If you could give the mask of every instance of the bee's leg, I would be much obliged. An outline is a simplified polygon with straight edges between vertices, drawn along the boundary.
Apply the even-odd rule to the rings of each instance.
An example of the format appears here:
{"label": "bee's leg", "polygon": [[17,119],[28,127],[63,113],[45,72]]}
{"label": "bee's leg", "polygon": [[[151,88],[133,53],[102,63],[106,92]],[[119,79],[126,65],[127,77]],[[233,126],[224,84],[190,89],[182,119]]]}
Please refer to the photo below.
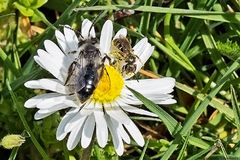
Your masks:
{"label": "bee's leg", "polygon": [[[109,79],[109,82],[111,83],[111,80],[108,72],[106,68],[105,68],[103,63],[99,66],[98,67],[98,71],[100,68],[100,71],[99,76],[100,74],[99,78],[100,80],[103,75],[104,73],[104,69],[105,70],[107,75]],[[111,84],[110,84],[110,85],[111,85]]]}
{"label": "bee's leg", "polygon": [[75,92],[75,85],[74,84],[70,84],[66,86],[68,86],[68,89],[70,93],[69,95],[71,95],[75,94],[74,90]]}
{"label": "bee's leg", "polygon": [[83,40],[83,36],[82,36],[80,31],[76,30],[75,30],[69,26],[65,25],[59,24],[59,26],[67,28],[73,31],[77,34],[77,36],[82,38]]}
{"label": "bee's leg", "polygon": [[102,62],[103,64],[107,61],[110,63],[108,64],[112,64],[113,63],[111,58],[107,55],[106,55],[102,58]]}
{"label": "bee's leg", "polygon": [[74,61],[73,62],[70,66],[68,70],[68,75],[66,80],[64,84],[64,85],[68,85],[67,84],[69,81],[71,77],[72,76],[75,69],[75,67],[77,63],[78,62]]}
{"label": "bee's leg", "polygon": [[108,77],[108,79],[110,84],[109,84],[111,87],[111,81],[110,76],[106,68],[103,69],[105,70]]}

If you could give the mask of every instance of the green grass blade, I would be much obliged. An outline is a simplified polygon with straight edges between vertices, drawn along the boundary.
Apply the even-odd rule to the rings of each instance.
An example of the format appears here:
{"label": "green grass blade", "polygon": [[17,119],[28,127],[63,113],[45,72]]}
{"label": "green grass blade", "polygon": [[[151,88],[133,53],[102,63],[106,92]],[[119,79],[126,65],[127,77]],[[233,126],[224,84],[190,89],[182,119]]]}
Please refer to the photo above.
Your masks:
{"label": "green grass blade", "polygon": [[222,75],[224,74],[227,68],[226,68],[227,66],[224,61],[224,60],[219,53],[216,52],[216,43],[213,37],[210,33],[209,28],[208,29],[206,24],[202,26],[204,27],[203,28],[201,32],[202,32],[202,38],[206,47],[210,54],[210,56],[213,62],[219,70]]}
{"label": "green grass blade", "polygon": [[44,159],[46,160],[49,159],[48,155],[46,153],[35,137],[27,122],[23,113],[23,112],[22,108],[18,105],[18,102],[16,97],[8,81],[7,82],[7,86],[11,96],[14,106],[15,106],[20,118],[20,119],[22,122],[24,126],[24,127],[29,134],[30,136],[30,138],[37,149],[43,158]]}
{"label": "green grass blade", "polygon": [[148,147],[149,141],[149,140],[148,138],[143,149],[141,156],[140,156],[139,160],[144,160],[144,156]]}
{"label": "green grass blade", "polygon": [[237,97],[235,90],[232,85],[230,86],[231,90],[231,96],[232,94],[231,103],[233,108],[235,121],[237,128],[238,135],[238,139],[240,139],[240,108],[238,104]]}
{"label": "green grass blade", "polygon": [[170,133],[173,134],[182,126],[170,115],[160,107],[157,105],[153,103],[153,102],[146,98],[138,92],[128,87],[129,90],[141,101],[142,101],[145,106],[151,111],[159,116],[159,117],[163,122],[167,128]]}
{"label": "green grass blade", "polygon": [[190,65],[183,60],[171,50],[169,49],[159,42],[154,38],[149,36],[149,40],[157,47],[170,57],[173,59],[179,64],[187,70],[193,73],[194,73],[194,71]]}
{"label": "green grass blade", "polygon": [[200,159],[211,150],[211,146],[210,148],[203,150],[200,152],[194,155],[187,159],[188,160],[195,160]]}
{"label": "green grass blade", "polygon": [[[139,29],[140,33],[144,34],[145,35],[148,33],[150,21],[151,15],[151,13],[143,13],[143,15],[140,22]],[[146,6],[151,6],[153,2],[153,0],[146,0],[145,3]]]}
{"label": "green grass blade", "polygon": [[[209,104],[211,106],[216,109],[220,112],[225,114],[227,119],[229,120],[227,121],[234,122],[234,115],[233,111],[228,105],[216,98],[212,98],[212,99]],[[176,88],[177,88],[197,98],[202,101],[205,99],[206,99],[207,96],[199,91],[196,90],[188,86],[178,82],[176,82]]]}
{"label": "green grass blade", "polygon": [[19,147],[14,147],[16,148],[13,148],[9,157],[8,160],[15,160],[19,149]]}
{"label": "green grass blade", "polygon": [[215,95],[219,92],[225,83],[227,81],[228,81],[234,71],[240,67],[239,65],[240,61],[240,56],[238,59],[234,61],[234,63],[230,66],[228,71],[224,74],[222,78],[217,81],[216,85],[208,95],[209,96],[206,96],[202,103],[201,103],[192,115],[187,119],[186,119],[184,124],[179,134],[167,151],[165,153],[162,158],[164,160],[165,160],[169,159],[172,154],[175,150],[180,142],[181,138],[181,136],[185,136],[191,129],[194,124],[195,124],[197,120],[207,107],[210,102]]}
{"label": "green grass blade", "polygon": [[[24,83],[29,80],[36,78],[41,72],[41,69],[39,68],[34,71],[26,75],[24,75],[20,77],[14,81],[10,84],[12,90],[15,90],[23,85],[23,83]],[[9,95],[9,91],[7,87],[5,89],[4,87],[2,93],[3,97],[5,97]]]}
{"label": "green grass blade", "polygon": [[184,153],[187,147],[190,134],[190,132],[189,132],[186,137],[184,141],[184,143],[177,158],[177,160],[182,160],[184,156]]}
{"label": "green grass blade", "polygon": [[4,51],[0,48],[0,57],[4,63],[15,75],[20,76],[21,75],[19,69],[18,70],[8,57]]}
{"label": "green grass blade", "polygon": [[131,9],[137,11],[147,12],[158,13],[169,13],[179,15],[183,15],[189,17],[200,19],[205,19],[209,20],[225,22],[232,23],[239,23],[240,19],[240,13],[238,12],[233,12],[235,13],[229,12],[212,11],[194,10],[184,9],[168,8],[162,7],[148,6],[128,5],[110,5],[106,6],[102,6],[84,7],[75,9],[75,11],[87,11],[106,10],[112,10],[127,9]]}

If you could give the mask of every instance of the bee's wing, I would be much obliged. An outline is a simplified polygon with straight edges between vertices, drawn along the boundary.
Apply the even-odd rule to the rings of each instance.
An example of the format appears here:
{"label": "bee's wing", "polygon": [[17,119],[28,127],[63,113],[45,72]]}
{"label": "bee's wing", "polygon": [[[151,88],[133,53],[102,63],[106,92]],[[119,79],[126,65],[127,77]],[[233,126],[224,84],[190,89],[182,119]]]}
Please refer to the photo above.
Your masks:
{"label": "bee's wing", "polygon": [[75,91],[77,92],[81,91],[86,85],[86,81],[85,78],[87,67],[86,67],[88,63],[88,61],[82,56],[84,55],[80,55],[80,57],[77,64],[76,65],[76,74],[77,72],[75,79]]}
{"label": "bee's wing", "polygon": [[73,93],[75,90],[75,86],[76,72],[76,67],[77,61],[74,61],[69,67],[68,71],[68,75],[64,85],[67,86],[68,86],[70,92]]}
{"label": "bee's wing", "polygon": [[72,93],[76,91],[77,91],[80,86],[77,84],[82,81],[82,77],[84,77],[83,73],[84,69],[84,65],[86,65],[83,58],[82,54],[80,52],[80,55],[75,59],[69,67],[68,70],[68,74],[67,78],[65,82],[65,85],[69,87],[69,91]]}

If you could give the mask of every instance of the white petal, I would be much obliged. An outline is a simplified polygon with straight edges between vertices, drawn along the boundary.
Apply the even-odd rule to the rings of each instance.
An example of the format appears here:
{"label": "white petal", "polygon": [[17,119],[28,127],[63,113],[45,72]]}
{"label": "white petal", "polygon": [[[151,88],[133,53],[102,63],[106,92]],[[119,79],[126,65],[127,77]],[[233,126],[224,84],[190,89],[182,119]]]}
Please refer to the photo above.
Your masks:
{"label": "white petal", "polygon": [[83,107],[80,112],[81,112],[82,115],[88,115],[92,114],[95,110],[95,106],[94,101],[93,103],[90,99],[89,101],[86,101]]}
{"label": "white petal", "polygon": [[131,80],[125,81],[126,86],[127,86],[139,92],[144,95],[145,94],[149,93],[160,94],[170,93],[173,92],[173,89],[175,85],[175,79],[170,77],[163,77],[165,78],[153,79],[149,79],[135,80]]}
{"label": "white petal", "polygon": [[35,114],[34,117],[35,121],[36,120],[42,119],[48,116],[49,116],[57,111],[61,110],[62,109],[68,108],[69,107],[64,104],[57,104],[59,105],[52,106],[46,109],[41,110],[43,109],[38,110]]}
{"label": "white petal", "polygon": [[68,69],[71,63],[72,63],[72,59],[71,59],[63,53],[60,49],[56,44],[49,40],[45,40],[44,43],[45,48],[48,53],[52,56],[53,60],[54,60],[60,64],[61,68],[63,68]]}
{"label": "white petal", "polygon": [[36,120],[39,120],[49,116],[55,112],[55,111],[51,112],[43,113],[36,112],[34,116],[35,121]]}
{"label": "white petal", "polygon": [[78,39],[75,33],[71,27],[67,25],[64,26],[64,31],[65,39],[67,43],[67,45],[69,49],[70,52],[73,52],[78,50]]}
{"label": "white petal", "polygon": [[113,103],[109,105],[105,104],[104,107],[104,108],[106,112],[110,117],[123,124],[128,124],[130,119],[129,118],[126,113],[124,113],[120,107],[119,107],[117,103]]}
{"label": "white petal", "polygon": [[[172,104],[176,103],[176,100],[172,99],[173,97],[173,96],[169,94],[165,94],[147,93],[146,95],[146,93],[142,95],[146,97],[146,98],[151,100],[152,101],[156,104]],[[126,93],[126,89],[123,89],[121,98],[122,102],[124,102],[126,104],[135,105],[139,105],[143,104],[142,101],[141,101],[131,93],[130,94],[128,90]]]}
{"label": "white petal", "polygon": [[107,124],[104,113],[103,112],[102,107],[99,105],[94,106],[96,107],[96,111],[94,111],[94,115],[96,123],[96,133],[97,141],[100,147],[102,147],[102,148],[106,146],[108,138],[108,131]]}
{"label": "white petal", "polygon": [[27,100],[24,105],[26,108],[35,108],[37,104],[46,99],[60,96],[60,94],[56,93],[48,93],[44,94],[38,95]]}
{"label": "white petal", "polygon": [[82,127],[83,123],[87,117],[88,116],[81,115],[81,113],[79,112],[70,120],[69,120],[68,124],[66,124],[65,128],[65,132],[71,132],[75,128],[80,125],[81,125]]}
{"label": "white petal", "polygon": [[[51,63],[48,61],[46,61],[46,58],[42,58],[41,58],[38,56],[34,56],[34,58],[35,62],[39,64],[41,67],[49,72],[55,77],[61,81],[64,82],[65,78],[64,77],[66,76],[61,74],[63,73],[60,73],[60,67],[54,64],[55,63]],[[50,57],[47,58],[48,59],[50,59]]]}
{"label": "white petal", "polygon": [[130,138],[128,134],[123,127],[122,124],[119,124],[119,125],[117,129],[118,134],[119,134],[124,141],[128,144],[130,144],[131,139]]}
{"label": "white petal", "polygon": [[178,102],[174,99],[166,99],[168,100],[161,101],[156,104],[159,104],[166,105],[170,104],[174,104]]}
{"label": "white petal", "polygon": [[33,57],[36,63],[41,67],[46,70],[47,70],[44,65],[43,63],[42,65],[42,61],[41,63],[39,56],[35,56]]}
{"label": "white petal", "polygon": [[112,21],[108,20],[104,23],[101,33],[100,40],[100,49],[102,54],[108,54],[110,51],[111,43],[112,39],[113,29]]}
{"label": "white petal", "polygon": [[[92,22],[87,19],[84,19],[82,23],[81,31],[81,35],[85,38],[83,39],[88,39],[89,36],[95,38],[95,30],[93,26],[91,25],[93,25]],[[89,33],[89,31],[91,27],[91,31]]]}
{"label": "white petal", "polygon": [[59,80],[55,79],[38,79],[40,80],[35,80],[27,81],[24,85],[26,86],[24,87],[35,89],[43,89],[48,90],[59,93],[63,94],[67,94],[69,93],[68,89],[64,86],[62,84]]}
{"label": "white petal", "polygon": [[119,38],[122,37],[126,37],[127,35],[127,29],[125,28],[123,28],[119,30],[116,34],[113,39]]}
{"label": "white petal", "polygon": [[45,51],[41,49],[38,49],[37,52],[38,52],[38,56],[34,56],[34,58],[36,62],[40,62],[40,65],[43,65],[46,70],[50,72],[50,73],[61,81],[64,82],[66,77],[67,77],[68,72],[68,68],[62,64],[57,61],[62,61],[58,58],[54,58],[49,54]]}
{"label": "white petal", "polygon": [[145,49],[148,42],[147,43],[147,38],[145,38],[141,39],[133,48],[134,52],[137,56],[140,56],[141,54],[144,50]]}
{"label": "white petal", "polygon": [[67,134],[68,133],[64,131],[65,129],[66,123],[67,125],[69,121],[74,117],[75,117],[75,116],[78,112],[80,108],[74,108],[72,109],[66,113],[64,117],[62,119],[57,129],[56,135],[56,139],[59,140],[65,139],[64,138]]}
{"label": "white petal", "polygon": [[43,114],[47,113],[54,112],[67,108],[70,108],[64,104],[60,103],[60,104],[50,106],[50,107],[42,109],[39,110],[38,113],[43,113]]}
{"label": "white petal", "polygon": [[79,142],[82,134],[82,128],[84,127],[82,127],[85,120],[85,118],[80,118],[82,119],[78,120],[79,125],[75,126],[71,132],[68,139],[67,144],[68,151],[69,150],[71,150],[75,148]]}
{"label": "white petal", "polygon": [[143,137],[141,133],[134,123],[131,121],[132,122],[126,125],[125,123],[124,125],[126,129],[127,129],[129,133],[139,146],[143,146],[144,145],[144,141]]}
{"label": "white petal", "polygon": [[119,100],[118,102],[122,109],[126,111],[127,112],[138,114],[143,115],[154,117],[158,117],[157,115],[153,113],[139,108],[131,106],[127,104],[122,101]]}
{"label": "white petal", "polygon": [[154,47],[152,46],[148,43],[146,46],[146,47],[143,51],[141,55],[140,54],[138,59],[137,57],[136,63],[135,63],[137,67],[135,73],[137,73],[142,67],[146,62],[152,54],[154,50]]}
{"label": "white petal", "polygon": [[[45,99],[41,101],[41,102],[36,105],[37,108],[42,109],[46,109],[51,107],[52,106],[60,104],[68,104],[73,100],[74,96],[70,96],[60,95],[61,96],[56,96],[52,98],[53,97]],[[69,103],[67,102],[70,101]],[[78,107],[77,105],[76,107]]]}
{"label": "white petal", "polygon": [[89,115],[84,125],[82,135],[81,141],[81,145],[83,148],[87,148],[91,142],[94,131],[95,126],[95,122],[94,115],[90,115],[90,117]]}
{"label": "white petal", "polygon": [[64,53],[69,53],[70,51],[70,50],[67,45],[67,43],[65,39],[65,37],[59,30],[55,30],[55,36],[57,40],[58,44]]}
{"label": "white petal", "polygon": [[44,42],[44,46],[47,52],[54,57],[64,57],[65,55],[64,54],[56,44],[50,40],[45,40]]}
{"label": "white petal", "polygon": [[[65,69],[66,71],[67,67],[63,65],[61,61],[62,61],[61,58],[66,56],[57,56],[56,53],[52,54],[53,53],[48,53],[48,52],[42,49],[38,49],[37,52],[40,59],[39,59],[42,64],[44,64],[45,68],[50,69],[46,66],[49,64],[53,65],[59,69],[59,70],[63,68],[64,69]],[[55,46],[55,50],[53,46],[56,44],[52,43],[44,43],[47,45],[48,49],[48,50],[52,50],[56,51],[57,50],[56,47],[58,46]],[[48,41],[46,42],[50,42],[52,41]]]}
{"label": "white petal", "polygon": [[123,142],[121,137],[118,131],[118,129],[117,129],[120,124],[113,119],[112,118],[108,118],[107,122],[109,127],[109,128],[112,138],[114,146],[115,149],[117,154],[120,156],[123,154],[124,150]]}

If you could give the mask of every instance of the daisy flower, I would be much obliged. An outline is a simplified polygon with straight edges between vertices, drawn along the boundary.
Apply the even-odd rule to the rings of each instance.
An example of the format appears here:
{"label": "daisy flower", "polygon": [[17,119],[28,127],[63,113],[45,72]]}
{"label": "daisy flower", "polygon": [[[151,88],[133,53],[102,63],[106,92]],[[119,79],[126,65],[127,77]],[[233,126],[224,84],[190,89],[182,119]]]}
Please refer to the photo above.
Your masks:
{"label": "daisy flower", "polygon": [[[83,148],[87,148],[95,135],[98,143],[101,148],[105,147],[109,138],[108,134],[110,133],[117,154],[122,155],[124,151],[124,142],[130,144],[131,138],[140,146],[144,146],[144,139],[140,131],[127,114],[132,113],[147,116],[156,117],[156,114],[150,112],[137,107],[136,106],[143,104],[127,89],[127,86],[139,92],[157,104],[172,104],[176,102],[170,94],[173,90],[175,83],[175,79],[169,77],[156,79],[128,80],[129,77],[125,77],[117,70],[113,66],[105,64],[104,70],[101,78],[91,97],[83,103],[80,102],[76,94],[70,93],[68,86],[64,85],[68,75],[68,69],[71,64],[79,53],[79,40],[75,33],[69,26],[65,26],[62,33],[56,29],[55,35],[58,45],[49,40],[44,40],[44,45],[45,49],[39,49],[34,59],[40,66],[52,74],[56,78],[45,78],[37,80],[32,80],[25,83],[26,88],[48,90],[49,92],[31,98],[25,102],[25,108],[35,108],[39,109],[33,117],[37,120],[42,119],[62,109],[69,109],[62,119],[57,129],[56,136],[57,140],[63,140],[68,134],[67,147],[70,151],[80,143]],[[113,36],[113,26],[111,21],[107,20],[104,24],[101,33],[99,45],[99,49],[103,58],[106,54],[111,55],[111,48],[112,40],[121,36],[126,37],[128,31],[124,28],[120,30]],[[154,49],[148,42],[147,38],[142,38],[133,48],[133,52],[138,57],[136,61],[136,72],[138,72],[151,55]],[[90,20],[85,19],[82,24],[81,30],[81,34],[84,39],[91,37],[95,37],[95,31]]]}

